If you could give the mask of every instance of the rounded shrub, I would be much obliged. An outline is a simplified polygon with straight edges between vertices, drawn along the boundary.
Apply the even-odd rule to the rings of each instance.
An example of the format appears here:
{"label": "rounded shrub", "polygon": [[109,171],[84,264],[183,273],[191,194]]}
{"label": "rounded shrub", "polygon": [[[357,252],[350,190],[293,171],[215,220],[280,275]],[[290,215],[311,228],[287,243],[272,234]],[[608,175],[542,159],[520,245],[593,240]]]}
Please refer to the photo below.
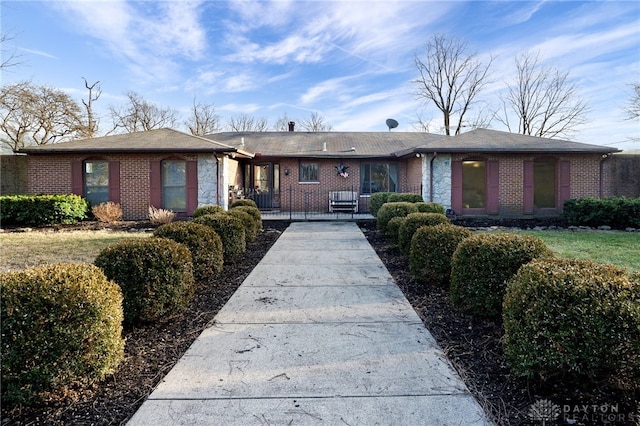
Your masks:
{"label": "rounded shrub", "polygon": [[195,218],[209,214],[222,214],[226,213],[226,211],[222,206],[216,205],[209,205],[207,206],[202,206],[195,209],[192,215],[192,218],[196,219]]}
{"label": "rounded shrub", "polygon": [[460,243],[453,256],[452,263],[450,297],[455,305],[476,315],[486,317],[500,316],[507,282],[518,270],[521,266],[536,258],[554,256],[541,239],[535,236],[506,233],[489,234],[489,233],[474,235]]}
{"label": "rounded shrub", "polygon": [[384,233],[386,233],[386,228],[389,221],[394,217],[404,217],[411,213],[417,213],[417,208],[414,203],[404,202],[395,202],[393,203],[386,203],[381,206],[377,213],[377,228]]}
{"label": "rounded shrub", "polygon": [[239,199],[241,200],[236,200],[231,203],[230,208],[233,208],[243,206],[258,208],[258,207],[254,200],[248,199]]}
{"label": "rounded shrub", "polygon": [[246,212],[250,214],[256,222],[258,231],[262,230],[262,217],[259,209],[255,207],[247,206],[237,206],[232,208],[232,210],[238,210]]}
{"label": "rounded shrub", "polygon": [[369,210],[371,214],[375,217],[377,217],[377,214],[381,206],[386,203],[388,198],[392,193],[390,192],[378,192],[371,195],[369,199]]}
{"label": "rounded shrub", "polygon": [[395,244],[398,245],[398,239],[399,233],[403,223],[406,219],[406,217],[393,217],[388,223],[386,228],[385,235],[388,238]]}
{"label": "rounded shrub", "polygon": [[194,284],[192,258],[190,251],[186,246],[175,241],[165,238],[152,237],[152,238],[122,240],[107,247],[100,252],[94,261],[95,265],[102,269],[107,277],[119,284],[123,294],[124,323],[128,326],[140,322],[153,322],[172,314],[187,306],[194,293]]}
{"label": "rounded shrub", "polygon": [[243,223],[239,218],[226,214],[205,215],[194,219],[194,222],[211,227],[220,237],[222,242],[224,263],[229,263],[234,262],[235,258],[246,251],[246,243],[245,228]]}
{"label": "rounded shrub", "polygon": [[433,202],[418,202],[416,203],[415,203],[417,208],[419,212],[426,213],[439,213],[444,215],[446,211],[444,207],[441,204]]}
{"label": "rounded shrub", "polygon": [[398,246],[403,254],[408,255],[410,250],[411,240],[417,229],[423,226],[433,226],[439,224],[451,224],[450,220],[445,215],[438,213],[424,213],[418,212],[416,213],[411,213],[407,215],[399,230],[398,237]]}
{"label": "rounded shrub", "polygon": [[86,264],[52,264],[21,271],[0,274],[1,351],[2,403],[10,406],[19,404],[28,405],[43,399],[65,399],[71,396],[69,389],[78,390],[100,380],[114,371],[124,356],[122,295],[119,287],[108,280],[99,268]]}
{"label": "rounded shrub", "polygon": [[443,223],[432,226],[424,226],[417,229],[411,240],[409,256],[410,270],[416,281],[423,283],[432,283],[438,285],[445,285],[449,283],[451,272],[451,259],[458,245],[464,240],[472,236],[472,232],[464,227]]}
{"label": "rounded shrub", "polygon": [[416,203],[424,201],[420,194],[410,193],[390,193],[386,201],[390,203],[393,202],[403,202]]}
{"label": "rounded shrub", "polygon": [[253,241],[257,238],[257,233],[258,233],[255,220],[248,212],[243,211],[238,208],[233,208],[235,209],[231,209],[226,213],[231,216],[238,218],[242,223],[244,227],[245,231],[245,239],[247,244]]}
{"label": "rounded shrub", "polygon": [[504,353],[514,375],[542,380],[561,377],[582,382],[607,380],[618,385],[640,388],[640,278],[626,275],[625,270],[615,266],[574,259],[535,259],[523,267],[508,283],[503,307],[504,333]]}
{"label": "rounded shrub", "polygon": [[222,271],[223,265],[223,251],[221,239],[215,231],[209,227],[205,225],[192,222],[180,221],[160,226],[154,232],[154,236],[163,238],[167,238],[185,245],[189,250],[192,256],[194,280],[200,281],[209,279],[216,274]]}

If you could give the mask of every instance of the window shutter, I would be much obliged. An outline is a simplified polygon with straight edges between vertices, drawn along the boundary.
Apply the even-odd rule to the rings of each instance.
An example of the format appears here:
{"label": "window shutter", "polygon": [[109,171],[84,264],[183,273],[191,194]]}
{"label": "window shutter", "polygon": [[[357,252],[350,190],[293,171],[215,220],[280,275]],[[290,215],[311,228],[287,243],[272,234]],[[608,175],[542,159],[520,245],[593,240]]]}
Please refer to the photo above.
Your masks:
{"label": "window shutter", "polygon": [[150,161],[150,205],[157,208],[162,208],[162,186],[161,165],[161,161]]}
{"label": "window shutter", "polygon": [[564,200],[571,198],[570,177],[570,161],[565,160],[559,162],[559,189],[558,194],[559,200],[558,204],[559,210],[561,213],[563,209]]}
{"label": "window shutter", "polygon": [[193,212],[198,206],[198,190],[197,161],[186,161],[186,212],[187,216],[191,216]]}
{"label": "window shutter", "polygon": [[73,161],[71,164],[71,170],[72,174],[71,178],[71,193],[82,196],[84,195],[83,172],[83,161]]}
{"label": "window shutter", "polygon": [[523,180],[523,214],[533,214],[534,210],[534,162],[530,160],[524,161]]}
{"label": "window shutter", "polygon": [[495,160],[487,161],[487,214],[499,214],[499,162]]}
{"label": "window shutter", "polygon": [[462,161],[452,161],[452,184],[451,198],[452,208],[456,214],[462,214]]}
{"label": "window shutter", "polygon": [[109,200],[115,203],[120,204],[121,201],[120,196],[120,161],[109,161]]}

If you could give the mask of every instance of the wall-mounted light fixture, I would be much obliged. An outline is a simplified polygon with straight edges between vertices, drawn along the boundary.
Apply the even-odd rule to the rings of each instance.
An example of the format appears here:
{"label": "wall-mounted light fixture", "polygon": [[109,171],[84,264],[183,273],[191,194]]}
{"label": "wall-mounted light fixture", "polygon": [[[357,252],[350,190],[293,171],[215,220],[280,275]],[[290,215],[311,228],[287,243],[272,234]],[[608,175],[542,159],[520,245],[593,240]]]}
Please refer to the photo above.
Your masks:
{"label": "wall-mounted light fixture", "polygon": [[290,172],[290,171],[287,167],[284,171],[285,176],[289,176]]}

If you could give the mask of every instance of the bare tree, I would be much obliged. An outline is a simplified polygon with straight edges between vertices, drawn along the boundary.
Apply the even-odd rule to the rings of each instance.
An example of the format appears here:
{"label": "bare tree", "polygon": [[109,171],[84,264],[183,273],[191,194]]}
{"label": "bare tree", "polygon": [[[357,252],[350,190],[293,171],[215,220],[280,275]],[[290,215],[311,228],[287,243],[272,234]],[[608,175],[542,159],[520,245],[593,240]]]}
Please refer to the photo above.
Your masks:
{"label": "bare tree", "polygon": [[88,91],[88,95],[87,100],[82,99],[86,114],[86,119],[80,131],[80,137],[85,138],[94,138],[98,132],[98,128],[99,124],[93,109],[93,102],[97,101],[100,97],[102,92],[101,86],[99,80],[90,85],[84,77],[81,78],[84,80],[85,87]]}
{"label": "bare tree", "polygon": [[54,143],[78,137],[82,126],[80,107],[69,95],[62,91],[45,86],[33,85],[30,81],[26,81],[2,87],[0,91],[0,122],[1,142],[15,152],[29,145],[41,145]]}
{"label": "bare tree", "polygon": [[[576,85],[569,80],[569,73],[555,68],[544,66],[539,63],[538,55],[527,52],[519,56],[515,60],[517,72],[516,81],[508,87],[508,93],[503,100],[503,115],[496,118],[507,126],[511,131],[527,135],[552,138],[560,136],[565,137],[576,132],[578,127],[586,122],[586,116],[589,111],[587,103],[581,99]],[[509,121],[509,116],[515,116],[518,122],[517,127]]]}
{"label": "bare tree", "polygon": [[640,118],[640,82],[636,82],[631,84],[632,92],[627,105],[624,109],[628,120],[635,120]]}
{"label": "bare tree", "polygon": [[184,123],[193,135],[203,136],[209,134],[217,132],[220,130],[220,117],[216,114],[214,104],[203,104],[199,102],[194,98],[190,117]]}
{"label": "bare tree", "polygon": [[0,33],[0,70],[4,71],[10,68],[21,64],[20,56],[15,49],[7,49],[7,43],[15,37],[13,35],[6,33]]}
{"label": "bare tree", "polygon": [[296,122],[296,119],[290,118],[286,112],[285,112],[283,116],[279,117],[276,121],[273,128],[276,131],[288,131],[290,122]]}
{"label": "bare tree", "polygon": [[241,113],[237,115],[230,118],[228,122],[228,125],[231,131],[240,132],[263,132],[268,130],[269,128],[268,122],[266,118],[256,118],[245,113]]}
{"label": "bare tree", "polygon": [[324,119],[323,116],[316,112],[312,112],[309,119],[305,119],[301,120],[300,124],[301,128],[307,131],[312,132],[323,132],[332,130],[332,125],[324,123]]}
{"label": "bare tree", "polygon": [[122,129],[126,133],[145,131],[167,127],[176,127],[178,116],[176,111],[170,108],[163,108],[144,100],[141,96],[131,91],[127,93],[128,100],[128,104],[121,108],[111,107],[109,108],[113,123],[112,132]]}
{"label": "bare tree", "polygon": [[413,82],[418,88],[416,94],[418,98],[429,102],[433,102],[443,115],[443,124],[445,135],[459,134],[463,126],[463,121],[474,100],[489,81],[488,75],[492,60],[485,63],[477,59],[476,53],[467,53],[467,46],[464,41],[454,38],[447,38],[443,35],[437,33],[426,45],[424,56],[415,55],[415,64],[420,74]]}

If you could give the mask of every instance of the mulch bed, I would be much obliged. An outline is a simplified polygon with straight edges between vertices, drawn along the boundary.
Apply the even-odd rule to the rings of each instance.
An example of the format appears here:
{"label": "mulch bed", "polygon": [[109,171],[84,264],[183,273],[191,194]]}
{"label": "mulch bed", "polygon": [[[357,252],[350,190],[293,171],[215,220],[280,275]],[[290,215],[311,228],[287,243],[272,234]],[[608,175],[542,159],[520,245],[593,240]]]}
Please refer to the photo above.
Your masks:
{"label": "mulch bed", "polygon": [[[638,415],[638,393],[624,392],[603,386],[557,383],[540,386],[512,377],[504,360],[501,342],[503,330],[500,322],[475,319],[456,310],[450,303],[447,288],[417,285],[409,273],[408,259],[376,231],[374,222],[359,222],[362,230],[416,311],[468,386],[498,425],[541,425],[543,420],[529,417],[531,406],[546,399],[562,408],[561,419],[570,408],[574,423],[546,421],[545,424],[592,424],[639,425],[632,417]],[[135,412],[146,398],[213,318],[266,253],[288,224],[284,222],[264,221],[264,230],[255,242],[250,244],[246,253],[232,265],[226,265],[216,281],[224,285],[200,286],[192,303],[185,311],[162,322],[138,327],[126,332],[125,359],[113,376],[83,393],[80,400],[70,404],[50,403],[28,409],[2,409],[2,425],[105,425],[124,424]],[[119,224],[119,229],[148,228],[146,223]],[[81,225],[81,229],[98,229],[106,226],[93,223]],[[79,227],[60,227],[56,230],[75,229]],[[469,226],[480,226],[484,224],[464,223]]]}

